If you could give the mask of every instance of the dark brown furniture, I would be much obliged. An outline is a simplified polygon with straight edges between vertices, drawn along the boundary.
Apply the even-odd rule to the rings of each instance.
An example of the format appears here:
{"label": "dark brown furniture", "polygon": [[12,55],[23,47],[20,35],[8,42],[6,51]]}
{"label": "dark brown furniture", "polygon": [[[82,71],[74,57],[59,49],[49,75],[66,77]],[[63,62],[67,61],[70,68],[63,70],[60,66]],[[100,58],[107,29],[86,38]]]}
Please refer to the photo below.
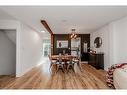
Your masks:
{"label": "dark brown furniture", "polygon": [[89,52],[82,52],[81,55],[81,61],[88,61],[89,59]]}
{"label": "dark brown furniture", "polygon": [[89,64],[96,68],[97,69],[104,69],[104,54],[102,53],[89,53],[89,59],[88,64]]}

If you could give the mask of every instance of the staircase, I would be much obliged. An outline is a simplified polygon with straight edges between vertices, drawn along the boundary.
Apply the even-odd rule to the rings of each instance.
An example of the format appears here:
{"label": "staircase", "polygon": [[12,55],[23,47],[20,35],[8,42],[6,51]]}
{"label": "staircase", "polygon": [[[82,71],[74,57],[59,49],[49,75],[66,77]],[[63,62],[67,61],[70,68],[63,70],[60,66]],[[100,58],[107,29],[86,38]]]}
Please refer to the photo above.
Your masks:
{"label": "staircase", "polygon": [[11,39],[11,43],[12,41],[16,46],[16,31],[14,30],[7,30],[5,31],[4,32],[6,36],[7,36],[10,41]]}

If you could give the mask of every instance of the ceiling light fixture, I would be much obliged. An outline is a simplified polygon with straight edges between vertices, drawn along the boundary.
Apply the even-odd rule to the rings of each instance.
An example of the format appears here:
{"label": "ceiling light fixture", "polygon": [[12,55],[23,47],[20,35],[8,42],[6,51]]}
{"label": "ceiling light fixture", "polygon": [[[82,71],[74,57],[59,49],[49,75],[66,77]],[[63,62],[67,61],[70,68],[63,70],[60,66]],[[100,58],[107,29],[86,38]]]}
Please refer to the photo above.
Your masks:
{"label": "ceiling light fixture", "polygon": [[45,33],[45,31],[40,31],[43,33]]}
{"label": "ceiling light fixture", "polygon": [[72,32],[70,38],[72,39],[76,39],[77,35],[75,31],[77,29],[71,29]]}

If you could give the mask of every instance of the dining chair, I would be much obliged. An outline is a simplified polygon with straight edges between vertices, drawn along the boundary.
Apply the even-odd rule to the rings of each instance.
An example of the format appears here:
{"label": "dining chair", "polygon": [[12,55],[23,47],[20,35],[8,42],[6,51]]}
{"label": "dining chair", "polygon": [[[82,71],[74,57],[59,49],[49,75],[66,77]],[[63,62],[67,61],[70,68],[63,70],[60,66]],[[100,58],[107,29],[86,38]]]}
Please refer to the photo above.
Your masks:
{"label": "dining chair", "polygon": [[75,64],[76,62],[78,66],[80,62],[80,58],[78,57],[74,58],[73,57],[73,61]]}
{"label": "dining chair", "polygon": [[63,72],[66,72],[64,70],[64,66],[65,62],[63,62],[62,55],[59,55],[59,58],[57,60],[57,71],[55,72],[58,72],[60,68],[61,69],[62,69]]}
{"label": "dining chair", "polygon": [[49,68],[51,71],[52,66],[57,63],[57,60],[53,60],[50,55],[48,55],[50,62],[50,68]]}
{"label": "dining chair", "polygon": [[75,72],[74,68],[74,64],[75,64],[73,60],[73,58],[70,58],[69,62],[68,60],[67,63],[67,71],[68,73],[70,68],[71,69]]}
{"label": "dining chair", "polygon": [[77,56],[77,57],[73,59],[73,63],[74,61],[75,65],[76,63],[82,73],[82,67],[80,63],[81,61],[80,57]]}

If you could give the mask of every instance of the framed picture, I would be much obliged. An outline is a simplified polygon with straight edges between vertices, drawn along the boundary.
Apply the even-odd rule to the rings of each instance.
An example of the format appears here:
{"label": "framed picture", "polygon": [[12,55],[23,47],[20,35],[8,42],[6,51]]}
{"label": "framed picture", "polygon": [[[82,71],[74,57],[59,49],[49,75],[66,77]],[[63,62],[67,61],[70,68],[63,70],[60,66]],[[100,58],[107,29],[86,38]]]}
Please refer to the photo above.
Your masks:
{"label": "framed picture", "polygon": [[68,48],[68,40],[57,40],[57,48]]}

